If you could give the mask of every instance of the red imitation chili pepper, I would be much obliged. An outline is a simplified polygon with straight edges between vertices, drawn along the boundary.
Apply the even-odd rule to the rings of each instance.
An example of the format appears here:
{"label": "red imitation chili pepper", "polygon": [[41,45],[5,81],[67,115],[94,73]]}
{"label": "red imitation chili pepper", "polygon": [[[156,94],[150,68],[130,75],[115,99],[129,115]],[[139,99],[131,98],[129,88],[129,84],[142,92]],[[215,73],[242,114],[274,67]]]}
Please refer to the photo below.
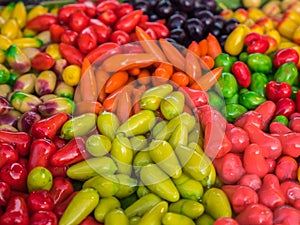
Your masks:
{"label": "red imitation chili pepper", "polygon": [[254,143],[260,146],[260,151],[261,149],[262,154],[265,158],[276,159],[282,154],[282,148],[280,140],[263,131],[254,125],[252,124],[246,124],[248,125],[244,126],[245,131],[247,131],[251,143]]}
{"label": "red imitation chili pepper", "polygon": [[282,147],[282,153],[285,155],[292,156],[290,157],[296,158],[300,156],[300,133],[292,132],[291,133],[279,134],[273,134],[272,136],[276,137],[281,141]]}
{"label": "red imitation chili pepper", "polygon": [[214,125],[212,124],[214,123],[210,122],[206,125],[204,132],[205,132],[204,139],[204,152],[211,158],[219,158],[231,151],[232,145],[225,133],[225,129],[223,129],[219,126]]}
{"label": "red imitation chili pepper", "polygon": [[86,6],[87,5],[78,3],[76,4],[71,4],[65,5],[59,9],[57,17],[59,22],[63,24],[69,23],[68,22],[69,18],[74,12],[79,11],[84,11],[86,10]]}
{"label": "red imitation chili pepper", "polygon": [[103,225],[103,223],[101,223],[95,220],[96,219],[92,216],[89,216],[85,218],[79,225]]}
{"label": "red imitation chili pepper", "polygon": [[155,32],[158,39],[161,38],[165,38],[169,36],[170,32],[167,26],[161,23],[157,22],[146,21],[138,24],[142,29],[147,30],[145,29],[150,28]]}
{"label": "red imitation chili pepper", "polygon": [[65,32],[65,28],[62,26],[58,24],[52,24],[49,29],[50,31],[50,33],[51,41],[55,43],[59,43],[61,40],[61,35]]}
{"label": "red imitation chili pepper", "polygon": [[[121,53],[121,49],[119,44],[111,42],[107,42],[100,45],[89,53],[88,53],[86,57],[85,57],[91,64],[98,59],[100,59],[104,60],[104,58],[100,57],[104,55],[108,57],[109,56],[113,54]],[[110,52],[109,53],[109,54],[106,53]]]}
{"label": "red imitation chili pepper", "polygon": [[127,33],[131,33],[135,28],[137,24],[138,24],[143,13],[143,11],[141,10],[136,10],[132,11],[118,19],[115,25],[115,30],[121,30]]}
{"label": "red imitation chili pepper", "polygon": [[64,177],[55,177],[53,180],[53,184],[51,188],[50,193],[54,202],[55,206],[65,200],[68,196],[72,194],[74,190],[73,186],[71,182],[68,178]]}
{"label": "red imitation chili pepper", "polygon": [[224,185],[223,187],[222,185],[222,190],[226,193],[227,197],[228,197],[231,204],[235,213],[239,213],[244,210],[247,206],[251,204],[258,203],[258,194],[251,188],[246,186],[240,185]]}
{"label": "red imitation chili pepper", "polygon": [[296,107],[295,103],[292,99],[288,98],[280,98],[276,103],[276,107],[275,116],[282,115],[288,117],[294,112],[295,112]]}
{"label": "red imitation chili pepper", "polygon": [[123,16],[128,14],[134,10],[133,6],[131,4],[127,3],[122,3],[118,8],[118,10],[116,10],[117,17],[120,18]]}
{"label": "red imitation chili pepper", "polygon": [[251,74],[250,70],[246,64],[244,62],[240,61],[236,61],[232,66],[232,72],[236,79],[239,85],[245,88],[249,87],[249,86],[251,82]]}
{"label": "red imitation chili pepper", "polygon": [[47,118],[40,120],[33,124],[31,128],[30,133],[32,136],[32,137],[36,139],[41,138],[48,138],[52,140],[56,135],[57,132],[68,119],[68,115],[65,113],[60,112],[56,114]]}
{"label": "red imitation chili pepper", "polygon": [[299,55],[297,51],[292,48],[286,48],[276,51],[276,52],[273,58],[273,65],[277,68],[278,68],[283,64],[287,62],[294,62],[297,66],[299,59]]}
{"label": "red imitation chili pepper", "polygon": [[26,200],[27,200],[27,204],[29,212],[31,213],[43,210],[48,211],[52,211],[54,207],[54,201],[49,191],[47,190],[35,190],[31,192],[30,192]]}
{"label": "red imitation chili pepper", "polygon": [[0,169],[4,164],[12,162],[17,162],[19,158],[19,154],[17,150],[15,150],[15,148],[11,144],[3,142],[0,142]]}
{"label": "red imitation chili pepper", "polygon": [[289,124],[290,129],[295,132],[299,132],[300,134],[300,117],[296,116],[296,117],[291,118]]}
{"label": "red imitation chili pepper", "polygon": [[0,206],[3,207],[1,206],[6,206],[8,202],[10,197],[11,191],[10,187],[6,182],[0,181]]}
{"label": "red imitation chili pepper", "polygon": [[290,129],[285,125],[280,122],[274,121],[270,123],[269,128],[269,132],[272,134],[284,134],[292,132],[292,130]]}
{"label": "red imitation chili pepper", "polygon": [[260,177],[255,174],[244,174],[240,179],[237,184],[240,185],[247,186],[251,188],[256,191],[258,191],[260,188],[262,184],[262,182],[260,178]]}
{"label": "red imitation chili pepper", "polygon": [[300,92],[299,90],[296,94],[295,99],[296,111],[299,112],[300,112]]}
{"label": "red imitation chili pepper", "polygon": [[272,101],[265,101],[265,102],[258,106],[254,111],[259,113],[261,116],[262,123],[261,125],[261,129],[265,131],[267,131],[269,124],[274,117],[275,112],[276,108],[276,106],[274,102]]}
{"label": "red imitation chili pepper", "polygon": [[298,165],[297,160],[289,156],[281,156],[277,162],[275,170],[275,174],[278,178],[280,182],[281,183],[287,180],[296,180],[297,178],[297,173]]}
{"label": "red imitation chili pepper", "polygon": [[57,20],[58,21],[56,16],[52,14],[48,13],[44,14],[43,14],[36,17],[27,22],[26,27],[26,28],[37,31],[38,32],[45,31],[50,29],[51,25],[56,24],[57,24]]}
{"label": "red imitation chili pepper", "polygon": [[235,184],[245,173],[245,169],[243,168],[243,164],[239,155],[234,153],[229,153],[224,156],[213,160],[213,164],[215,167],[217,173],[221,180],[224,184]]}
{"label": "red imitation chili pepper", "polygon": [[285,82],[281,82],[279,83],[275,81],[270,81],[266,86],[266,95],[267,99],[271,100],[275,102],[282,98],[290,98],[290,97],[292,94],[292,90],[291,86],[287,83]]}
{"label": "red imitation chili pepper", "polygon": [[74,46],[63,43],[60,43],[59,45],[59,49],[62,55],[67,61],[70,64],[72,64],[80,66],[82,65],[82,62],[84,57],[82,53],[76,48]]}
{"label": "red imitation chili pepper", "polygon": [[96,33],[98,42],[100,43],[104,43],[107,42],[112,31],[110,27],[104,24],[104,23],[97,19],[92,18],[89,22],[90,26],[93,27]]}
{"label": "red imitation chili pepper", "polygon": [[289,225],[298,224],[300,223],[300,218],[299,207],[296,208],[295,206],[293,207],[288,205],[284,205],[275,209],[273,213],[273,221],[278,224],[285,224]]}
{"label": "red imitation chili pepper", "polygon": [[0,177],[1,180],[9,184],[12,190],[18,190],[16,191],[26,192],[27,190],[27,175],[28,173],[25,166],[18,162],[11,162],[13,163],[8,163],[3,166],[0,171],[1,172]]}
{"label": "red imitation chili pepper", "polygon": [[243,158],[243,162],[244,168],[247,174],[255,174],[261,178],[265,176],[268,172],[269,166],[265,158],[264,158],[262,150],[258,144],[251,144],[247,146],[244,152]]}
{"label": "red imitation chili pepper", "polygon": [[77,45],[78,35],[79,34],[75,31],[71,30],[65,30],[61,35],[60,42],[70,45],[75,46]]}
{"label": "red imitation chili pepper", "polygon": [[44,224],[51,225],[57,225],[58,223],[56,215],[53,212],[49,211],[40,211],[33,213],[30,217],[30,225],[46,225]]}
{"label": "red imitation chili pepper", "polygon": [[285,180],[287,181],[283,181],[280,186],[285,196],[287,203],[293,205],[297,204],[298,201],[299,203],[300,197],[300,187],[299,183],[294,181],[295,180]]}
{"label": "red imitation chili pepper", "polygon": [[122,45],[126,44],[130,42],[130,37],[127,32],[120,30],[116,30],[112,32],[110,36],[110,41],[116,43],[120,45]]}
{"label": "red imitation chili pepper", "polygon": [[180,87],[178,90],[182,92],[183,94],[187,95],[187,100],[191,100],[192,101],[191,104],[193,107],[197,107],[208,104],[208,96],[207,92],[200,90],[190,89],[192,88],[186,87]]}
{"label": "red imitation chili pepper", "polygon": [[56,215],[58,219],[62,216],[65,210],[71,201],[79,191],[75,191],[70,195],[65,199],[65,200],[60,203],[56,205],[55,206],[53,210],[53,211]]}
{"label": "red imitation chili pepper", "polygon": [[29,218],[27,206],[25,199],[20,196],[14,196],[10,198],[4,214],[1,215],[0,220],[0,224],[3,225],[9,225],[13,224],[22,225],[29,225]]}
{"label": "red imitation chili pepper", "polygon": [[27,166],[28,171],[31,171],[34,167],[41,166],[47,168],[48,168],[49,164],[49,159],[52,154],[57,151],[57,148],[51,140],[42,138],[44,139],[36,139],[32,141],[30,151],[29,157],[28,161]]}
{"label": "red imitation chili pepper", "polygon": [[30,142],[31,144],[31,138],[29,134],[25,132],[20,132],[4,131],[0,131],[0,143],[3,142],[12,144],[21,156],[27,156],[29,152]]}
{"label": "red imitation chili pepper", "polygon": [[93,27],[91,26],[87,26],[89,27],[84,28],[79,35],[77,43],[80,51],[85,54],[96,48],[97,44],[97,35]]}
{"label": "red imitation chili pepper", "polygon": [[65,146],[54,153],[50,158],[50,162],[52,166],[64,166],[72,164],[83,160],[89,157],[89,154],[85,148],[85,143],[84,139],[80,137],[76,137],[69,141]]}
{"label": "red imitation chili pepper", "polygon": [[252,204],[248,206],[239,214],[238,214],[236,218],[235,218],[239,225],[258,224],[273,224],[273,214],[271,210],[266,206],[262,204],[258,203],[254,204]]}
{"label": "red imitation chili pepper", "polygon": [[266,206],[272,210],[273,210],[278,207],[284,205],[286,200],[285,199],[284,193],[282,191],[280,187],[280,184],[277,176],[273,174],[266,174],[268,175],[264,176],[261,188],[258,192],[259,198],[260,203],[264,204]]}
{"label": "red imitation chili pepper", "polygon": [[225,133],[229,140],[232,144],[232,147],[231,152],[236,153],[242,153],[246,147],[250,144],[249,136],[247,132],[241,128],[233,125],[231,126],[227,125]]}

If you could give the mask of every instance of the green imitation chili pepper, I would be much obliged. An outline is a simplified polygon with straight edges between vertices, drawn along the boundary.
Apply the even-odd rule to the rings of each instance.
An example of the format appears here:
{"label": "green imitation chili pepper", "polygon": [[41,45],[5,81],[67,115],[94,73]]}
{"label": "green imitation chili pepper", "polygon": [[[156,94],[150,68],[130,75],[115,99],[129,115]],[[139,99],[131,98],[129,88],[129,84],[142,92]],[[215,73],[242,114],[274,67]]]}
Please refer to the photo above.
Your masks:
{"label": "green imitation chili pepper", "polygon": [[233,96],[233,95],[237,93],[238,89],[238,84],[236,79],[234,75],[228,72],[223,72],[218,80],[218,82],[221,92],[224,97],[225,98],[229,98]]}
{"label": "green imitation chili pepper", "polygon": [[187,145],[189,140],[188,141],[189,136],[188,129],[184,124],[179,124],[175,129],[171,135],[168,141],[173,148],[177,148],[175,147],[181,144],[182,145]]}
{"label": "green imitation chili pepper", "polygon": [[121,206],[120,201],[115,197],[113,196],[109,196],[111,197],[102,198],[101,197],[97,206],[94,211],[94,215],[96,220],[103,223],[104,221],[104,219],[108,212],[114,209],[122,207]]}
{"label": "green imitation chili pepper", "polygon": [[283,115],[280,115],[276,116],[273,120],[273,121],[282,123],[283,124],[286,126],[290,125],[289,124],[289,121],[287,117]]}
{"label": "green imitation chili pepper", "polygon": [[102,174],[113,174],[117,171],[117,167],[114,161],[109,157],[103,156],[104,157],[90,158],[70,166],[67,170],[67,175],[72,179],[77,180],[84,181],[95,176]]}
{"label": "green imitation chili pepper", "polygon": [[157,224],[161,224],[161,221],[164,215],[167,213],[168,209],[168,203],[165,201],[161,201],[155,205],[143,215],[137,224],[138,225],[146,225]]}
{"label": "green imitation chili pepper", "polygon": [[285,82],[289,84],[289,85],[293,85],[296,81],[298,78],[298,70],[296,66],[293,62],[287,62],[280,66],[275,73],[274,77],[275,81],[279,83],[281,82]]}
{"label": "green imitation chili pepper", "polygon": [[266,86],[268,82],[268,78],[267,77],[264,73],[256,72],[252,74],[252,78],[251,83],[249,89],[252,91],[254,91],[261,95],[263,97],[265,97],[266,93]]}
{"label": "green imitation chili pepper", "polygon": [[87,151],[92,155],[96,157],[103,156],[108,153],[111,149],[111,142],[109,138],[107,136],[98,134],[94,134],[94,135],[89,136],[85,144]]}
{"label": "green imitation chili pepper", "polygon": [[173,90],[173,89],[172,85],[168,84],[164,84],[154,87],[153,87],[145,91],[142,96],[140,102],[140,107],[143,109],[153,110],[153,111],[158,109],[160,105],[162,99],[172,92]]}
{"label": "green imitation chili pepper", "polygon": [[61,130],[61,137],[64,139],[70,140],[71,139],[78,136],[84,136],[95,129],[96,127],[96,123],[97,115],[93,113],[87,113],[83,114],[68,120],[63,126]]}
{"label": "green imitation chili pepper", "polygon": [[141,180],[146,186],[148,188],[155,194],[164,199],[170,202],[175,202],[179,200],[180,196],[180,195],[175,185],[168,175],[164,172],[155,164],[152,164],[152,163],[145,166],[140,169],[140,178]]}
{"label": "green imitation chili pepper", "polygon": [[207,213],[215,219],[217,219],[221,217],[230,217],[232,216],[232,212],[230,204],[228,199],[224,191],[218,188],[213,188],[208,189],[204,194],[203,197],[203,204],[205,208],[206,213]]}
{"label": "green imitation chili pepper", "polygon": [[248,58],[248,53],[247,52],[244,52],[240,53],[238,60],[243,62],[246,63]]}
{"label": "green imitation chili pepper", "polygon": [[149,110],[141,110],[141,111],[137,113],[132,116],[127,120],[117,129],[117,133],[123,133],[127,136],[131,136],[143,134],[147,132],[152,129],[153,126],[155,125],[156,119],[154,112]]}
{"label": "green imitation chili pepper", "polygon": [[249,110],[243,106],[239,104],[227,104],[225,108],[225,112],[226,118],[228,122],[234,122],[237,117],[247,112]]}
{"label": "green imitation chili pepper", "polygon": [[240,104],[248,109],[254,109],[261,104],[267,100],[256,92],[252,91],[247,91],[242,93],[241,93],[239,97],[239,102]]}
{"label": "green imitation chili pepper", "polygon": [[253,53],[248,55],[247,64],[248,65],[251,71],[256,72],[266,73],[266,74],[271,72],[272,68],[272,62],[271,58],[267,55],[260,53]]}
{"label": "green imitation chili pepper", "polygon": [[150,156],[155,163],[167,174],[173,178],[178,178],[182,173],[181,166],[173,149],[173,148],[169,142],[161,140],[153,140],[150,144],[149,148],[149,152]]}
{"label": "green imitation chili pepper", "polygon": [[105,218],[104,223],[104,224],[109,225],[113,225],[117,224],[122,225],[129,225],[129,221],[123,210],[124,209],[119,208],[118,209],[114,209],[108,212]]}
{"label": "green imitation chili pepper", "polygon": [[239,95],[237,92],[236,94],[229,98],[225,98],[224,101],[225,99],[225,103],[226,105],[231,104],[238,104],[239,100]]}
{"label": "green imitation chili pepper", "polygon": [[99,201],[99,195],[97,191],[95,189],[91,188],[86,188],[81,190],[76,194],[67,207],[59,222],[60,225],[79,224],[94,210],[97,205]]}
{"label": "green imitation chili pepper", "polygon": [[187,199],[198,201],[200,200],[203,194],[203,187],[201,183],[183,173],[182,172],[181,176],[175,179],[173,177],[173,181],[177,188],[182,198]]}
{"label": "green imitation chili pepper", "polygon": [[218,67],[223,67],[223,72],[230,72],[231,70],[231,68],[234,62],[237,61],[237,58],[226,53],[222,53],[218,55],[215,59],[215,66]]}
{"label": "green imitation chili pepper", "polygon": [[168,212],[163,216],[162,221],[162,223],[165,225],[179,225],[183,224],[188,225],[195,225],[195,224],[192,219],[182,214],[177,213],[173,212]]}
{"label": "green imitation chili pepper", "polygon": [[125,174],[117,174],[115,175],[118,180],[119,184],[119,188],[117,192],[115,194],[116,197],[120,199],[124,199],[128,197],[129,198],[137,189],[137,180],[133,178],[129,175]]}
{"label": "green imitation chili pepper", "polygon": [[112,142],[111,150],[110,153],[113,160],[115,160],[118,168],[118,173],[121,173],[130,175],[131,173],[132,168],[133,152],[129,139],[121,134],[118,134]]}
{"label": "green imitation chili pepper", "polygon": [[115,137],[116,132],[120,124],[118,117],[113,113],[104,111],[98,115],[97,122],[97,127],[102,134],[106,136],[112,141]]}
{"label": "green imitation chili pepper", "polygon": [[156,195],[152,193],[149,193],[136,200],[135,202],[125,209],[125,213],[129,218],[135,216],[142,216],[149,210],[153,207],[160,202],[161,202],[161,198]]}
{"label": "green imitation chili pepper", "polygon": [[206,213],[202,214],[201,216],[196,219],[196,225],[203,225],[201,224],[209,225],[213,225],[214,221],[215,221],[211,216]]}
{"label": "green imitation chili pepper", "polygon": [[160,105],[160,109],[164,117],[168,120],[170,120],[179,115],[183,111],[185,98],[183,93],[179,91],[174,91],[168,95],[162,100]]}
{"label": "green imitation chili pepper", "polygon": [[103,176],[99,175],[97,176],[95,176],[91,178],[84,182],[82,188],[92,188],[96,190],[99,194],[100,197],[108,197],[112,196],[118,191],[119,187],[119,183],[117,178],[112,174],[107,174]]}

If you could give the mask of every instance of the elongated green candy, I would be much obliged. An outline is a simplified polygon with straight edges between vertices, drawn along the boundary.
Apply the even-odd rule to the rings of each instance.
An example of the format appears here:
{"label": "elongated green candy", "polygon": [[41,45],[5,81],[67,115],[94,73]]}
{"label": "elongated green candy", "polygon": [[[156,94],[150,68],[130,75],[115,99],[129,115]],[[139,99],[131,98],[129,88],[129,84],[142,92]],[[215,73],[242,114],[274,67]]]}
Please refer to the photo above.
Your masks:
{"label": "elongated green candy", "polygon": [[97,127],[102,134],[108,137],[112,141],[115,137],[116,132],[120,124],[118,117],[113,113],[104,111],[98,115],[97,122]]}
{"label": "elongated green candy", "polygon": [[100,198],[99,202],[97,206],[94,211],[94,215],[96,220],[100,222],[104,222],[104,219],[108,212],[112,210],[113,209],[120,208],[121,206],[120,202],[116,197],[112,196],[108,197],[106,197]]}
{"label": "elongated green candy", "polygon": [[160,109],[164,117],[168,120],[170,120],[182,113],[184,106],[185,99],[183,93],[178,91],[174,91],[168,95],[162,100],[160,105]]}
{"label": "elongated green candy", "polygon": [[10,67],[16,72],[20,74],[22,74],[28,72],[31,68],[31,62],[30,60],[25,53],[23,53],[21,49],[17,46],[13,44],[7,50],[6,59]]}
{"label": "elongated green candy", "polygon": [[143,109],[153,110],[154,111],[158,109],[160,105],[162,99],[166,96],[171,93],[173,89],[172,85],[168,84],[164,84],[154,87],[151,88],[145,91],[141,98],[140,103],[140,107]]}
{"label": "elongated green candy", "polygon": [[124,133],[124,135],[129,136],[133,136],[137,135],[144,134],[152,129],[152,128],[155,124],[156,120],[156,117],[153,111],[149,110],[141,110],[141,111],[137,113],[132,116],[126,121],[117,129],[117,133]]}

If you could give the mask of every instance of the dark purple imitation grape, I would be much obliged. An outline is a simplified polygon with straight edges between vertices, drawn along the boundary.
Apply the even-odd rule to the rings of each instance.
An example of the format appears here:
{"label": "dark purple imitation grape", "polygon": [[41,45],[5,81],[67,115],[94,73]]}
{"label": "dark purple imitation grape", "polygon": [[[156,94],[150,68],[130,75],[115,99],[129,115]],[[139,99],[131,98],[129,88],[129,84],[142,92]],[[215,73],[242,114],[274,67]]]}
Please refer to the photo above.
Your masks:
{"label": "dark purple imitation grape", "polygon": [[174,8],[172,2],[171,4],[170,0],[162,0],[160,1],[159,1],[155,8],[155,12],[160,16],[163,18],[167,18],[171,16],[174,12]]}
{"label": "dark purple imitation grape", "polygon": [[167,23],[167,27],[172,30],[173,29],[182,27],[182,26],[187,18],[187,16],[186,18],[183,14],[175,13],[177,14],[173,14],[169,19]]}
{"label": "dark purple imitation grape", "polygon": [[181,28],[176,28],[170,31],[170,38],[174,40],[178,43],[184,45],[185,43],[188,39],[185,31]]}
{"label": "dark purple imitation grape", "polygon": [[194,8],[195,0],[179,0],[179,9],[183,10],[181,11],[189,12],[193,10]]}
{"label": "dark purple imitation grape", "polygon": [[202,10],[204,11],[197,11],[196,15],[194,16],[197,18],[205,25],[208,27],[209,26],[213,24],[214,20],[214,14],[211,12],[207,10]]}
{"label": "dark purple imitation grape", "polygon": [[195,39],[193,40],[200,41],[205,35],[204,36],[205,29],[204,24],[197,18],[190,18],[187,20],[186,21],[184,25],[184,28],[186,32],[189,36],[189,37]]}
{"label": "dark purple imitation grape", "polygon": [[230,19],[225,22],[224,29],[223,28],[224,32],[224,33],[228,34],[232,32],[232,31],[239,23],[239,21],[237,19],[233,18]]}
{"label": "dark purple imitation grape", "polygon": [[224,26],[226,21],[225,20],[222,16],[218,15],[215,15],[214,18],[214,26],[220,29],[221,30],[222,30]]}
{"label": "dark purple imitation grape", "polygon": [[135,9],[139,9],[143,11],[145,14],[149,14],[149,13],[151,9],[151,7],[148,1],[136,1],[133,5],[133,6]]}

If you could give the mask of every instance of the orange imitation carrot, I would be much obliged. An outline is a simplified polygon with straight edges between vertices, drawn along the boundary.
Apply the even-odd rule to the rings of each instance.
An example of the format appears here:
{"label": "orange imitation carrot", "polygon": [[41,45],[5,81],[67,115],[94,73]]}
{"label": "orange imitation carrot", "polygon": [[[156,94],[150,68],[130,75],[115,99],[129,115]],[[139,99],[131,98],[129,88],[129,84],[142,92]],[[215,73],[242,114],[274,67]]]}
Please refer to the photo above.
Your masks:
{"label": "orange imitation carrot", "polygon": [[199,46],[200,52],[199,56],[203,56],[207,55],[208,49],[208,43],[206,39],[202,39],[199,43]]}
{"label": "orange imitation carrot", "polygon": [[140,74],[140,68],[138,67],[134,67],[130,69],[129,68],[128,73],[132,76],[136,76]]}
{"label": "orange imitation carrot", "polygon": [[131,98],[132,89],[133,89],[132,85],[126,85],[118,95],[117,97],[116,114],[122,124],[124,122],[130,117],[131,113],[131,110],[133,106]]}
{"label": "orange imitation carrot", "polygon": [[94,101],[97,99],[98,95],[97,91],[96,82],[94,71],[91,65],[90,64],[89,60],[85,59],[84,59],[82,64],[81,75],[81,79],[79,85],[78,85],[80,89],[81,99],[83,101]]}
{"label": "orange imitation carrot", "polygon": [[221,76],[223,69],[223,67],[219,67],[210,71],[202,76],[194,83],[191,86],[192,89],[202,90],[206,91],[210,89],[217,81],[220,76]]}
{"label": "orange imitation carrot", "polygon": [[201,56],[200,59],[200,64],[203,69],[208,70],[213,68],[215,64],[214,60],[211,56],[207,55],[205,56]]}
{"label": "orange imitation carrot", "polygon": [[120,92],[122,91],[123,87],[122,87],[110,94],[104,99],[103,104],[103,109],[107,111],[112,112],[116,109],[117,104],[116,100]]}
{"label": "orange imitation carrot", "polygon": [[102,104],[100,102],[96,101],[83,101],[76,103],[75,111],[75,115],[80,115],[84,113],[92,113],[99,114],[103,109]]}
{"label": "orange imitation carrot", "polygon": [[151,81],[151,75],[149,70],[147,69],[142,69],[140,73],[137,77],[137,81],[141,84],[146,85],[150,83]]}
{"label": "orange imitation carrot", "polygon": [[137,67],[141,68],[146,67],[151,65],[158,60],[156,58],[153,54],[145,53],[131,53],[129,54],[116,54],[111,56],[105,60],[104,61],[101,66],[103,70],[104,70],[108,72],[115,72],[121,70],[126,70],[131,69]]}
{"label": "orange imitation carrot", "polygon": [[103,101],[106,96],[106,94],[104,88],[105,83],[106,83],[110,76],[109,75],[109,74],[100,68],[98,69],[97,69],[95,73],[97,86],[98,99],[100,102],[104,102]]}
{"label": "orange imitation carrot", "polygon": [[166,58],[164,54],[160,48],[157,44],[155,40],[152,40],[150,36],[141,28],[138,26],[137,25],[135,31],[137,38],[141,43],[140,43],[145,51],[146,52],[154,55],[157,60],[161,62],[165,62],[166,60]]}
{"label": "orange imitation carrot", "polygon": [[186,86],[188,85],[190,80],[188,75],[186,73],[178,71],[178,72],[173,73],[172,78],[171,76],[171,81],[175,82],[177,85],[182,86]]}
{"label": "orange imitation carrot", "polygon": [[208,46],[208,50],[207,55],[211,56],[214,60],[216,57],[217,56],[222,53],[222,50],[219,42],[215,36],[210,33],[209,33],[206,39],[207,41]]}
{"label": "orange imitation carrot", "polygon": [[185,64],[185,70],[186,74],[190,76],[190,82],[193,83],[194,81],[199,79],[202,73],[200,64],[199,59],[200,58],[193,53],[194,52],[189,51],[186,53]]}
{"label": "orange imitation carrot", "polygon": [[125,71],[118,71],[111,75],[105,84],[104,87],[106,93],[111,93],[122,87],[127,83],[129,76],[127,72]]}
{"label": "orange imitation carrot", "polygon": [[193,41],[189,44],[188,49],[189,50],[195,54],[195,55],[200,56],[201,52],[201,49],[200,44],[199,44],[195,41]]}
{"label": "orange imitation carrot", "polygon": [[159,39],[159,42],[162,49],[167,58],[171,64],[177,68],[181,69],[179,70],[184,70],[184,57],[176,47],[171,43],[164,39]]}

